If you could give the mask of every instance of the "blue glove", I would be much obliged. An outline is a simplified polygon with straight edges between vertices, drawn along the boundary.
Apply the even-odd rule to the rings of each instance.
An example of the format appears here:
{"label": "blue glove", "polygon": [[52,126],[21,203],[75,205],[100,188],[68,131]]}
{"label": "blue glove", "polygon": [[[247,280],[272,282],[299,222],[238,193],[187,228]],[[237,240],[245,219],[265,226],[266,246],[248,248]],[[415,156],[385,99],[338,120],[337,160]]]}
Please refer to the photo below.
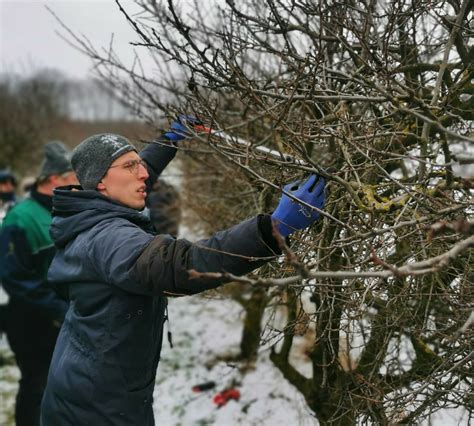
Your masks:
{"label": "blue glove", "polygon": [[201,121],[195,117],[187,115],[180,115],[171,123],[170,128],[163,136],[170,140],[175,141],[182,140],[191,136],[190,128],[195,128],[193,129],[198,130],[203,127]]}
{"label": "blue glove", "polygon": [[[276,209],[271,216],[280,234],[284,237],[286,237],[297,230],[303,229],[309,226],[319,217],[319,213],[303,205],[283,194],[281,199]],[[314,174],[304,181],[296,181],[285,186],[284,190],[300,200],[312,206],[322,209],[325,204],[325,182],[324,178]]]}

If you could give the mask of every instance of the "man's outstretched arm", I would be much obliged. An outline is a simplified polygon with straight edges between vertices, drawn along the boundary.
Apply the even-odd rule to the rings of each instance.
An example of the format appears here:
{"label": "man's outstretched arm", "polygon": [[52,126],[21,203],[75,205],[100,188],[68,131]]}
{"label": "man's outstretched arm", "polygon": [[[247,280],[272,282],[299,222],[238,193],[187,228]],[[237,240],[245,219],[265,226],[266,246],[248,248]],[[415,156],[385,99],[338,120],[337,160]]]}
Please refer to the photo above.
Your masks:
{"label": "man's outstretched arm", "polygon": [[216,233],[212,237],[193,243],[183,239],[175,239],[166,235],[159,235],[150,242],[139,256],[131,272],[143,288],[154,294],[162,294],[178,296],[194,294],[217,287],[228,280],[220,276],[214,279],[204,278],[191,278],[190,270],[207,273],[229,273],[235,275],[244,275],[258,268],[274,258],[281,253],[271,231],[271,219],[269,215],[259,215],[223,231]]}

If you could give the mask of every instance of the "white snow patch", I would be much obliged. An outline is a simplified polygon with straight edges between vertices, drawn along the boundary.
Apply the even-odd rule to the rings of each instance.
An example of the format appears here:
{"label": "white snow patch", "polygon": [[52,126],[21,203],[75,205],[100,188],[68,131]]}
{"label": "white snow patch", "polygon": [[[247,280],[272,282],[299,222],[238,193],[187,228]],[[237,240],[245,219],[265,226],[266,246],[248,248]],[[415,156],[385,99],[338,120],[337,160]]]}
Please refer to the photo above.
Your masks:
{"label": "white snow patch", "polygon": [[[158,371],[154,407],[156,424],[173,425],[201,424],[230,425],[317,425],[318,423],[308,408],[301,394],[288,383],[270,361],[268,350],[260,353],[255,369],[243,375],[239,370],[238,364],[231,361],[217,360],[220,355],[238,355],[242,326],[240,305],[229,300],[209,299],[197,296],[170,300],[169,309],[174,346],[172,350],[165,341]],[[242,393],[239,401],[230,401],[219,409],[213,402],[213,398],[218,392],[227,388],[233,384]],[[193,393],[192,386],[209,381],[216,382],[216,388],[202,393]]]}

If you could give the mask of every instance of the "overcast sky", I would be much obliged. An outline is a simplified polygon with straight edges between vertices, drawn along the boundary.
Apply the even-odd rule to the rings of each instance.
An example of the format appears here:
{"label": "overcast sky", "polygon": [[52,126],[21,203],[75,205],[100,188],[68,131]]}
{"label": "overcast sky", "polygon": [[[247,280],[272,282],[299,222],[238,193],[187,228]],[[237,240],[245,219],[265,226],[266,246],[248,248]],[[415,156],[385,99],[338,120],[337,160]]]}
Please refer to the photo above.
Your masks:
{"label": "overcast sky", "polygon": [[[76,33],[81,33],[88,37],[96,47],[105,47],[109,45],[112,32],[114,36],[114,48],[125,61],[132,60],[133,56],[133,49],[128,43],[137,39],[113,0],[0,0],[0,71],[13,72],[24,74],[46,67],[56,68],[73,77],[86,78],[91,67],[91,60],[71,47],[58,36],[57,32],[65,33],[61,26],[49,12],[45,6],[53,10],[64,23]],[[129,0],[122,0],[121,3],[126,6],[127,10],[133,11],[133,3]]]}

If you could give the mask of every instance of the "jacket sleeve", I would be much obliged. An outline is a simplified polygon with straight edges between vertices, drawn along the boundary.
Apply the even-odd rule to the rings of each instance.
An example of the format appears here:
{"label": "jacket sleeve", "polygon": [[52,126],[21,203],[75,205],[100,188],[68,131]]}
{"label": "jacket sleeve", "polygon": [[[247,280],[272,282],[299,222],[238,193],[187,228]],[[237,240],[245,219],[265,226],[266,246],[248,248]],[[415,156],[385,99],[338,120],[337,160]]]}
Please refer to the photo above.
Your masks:
{"label": "jacket sleeve", "polygon": [[227,280],[220,278],[191,278],[189,274],[190,269],[199,272],[226,272],[237,275],[246,274],[263,265],[280,253],[275,241],[269,235],[268,228],[272,226],[269,215],[264,215],[255,217],[216,234],[210,238],[193,243],[183,239],[176,240],[170,236],[164,235],[155,236],[145,248],[138,258],[130,273],[140,284],[147,291],[153,294],[164,294],[174,296],[194,294],[217,287]]}
{"label": "jacket sleeve", "polygon": [[[52,258],[53,253],[48,253],[44,251],[34,255],[28,242],[25,232],[21,227],[14,225],[9,225],[2,228],[0,235],[0,279],[7,294],[12,298],[18,299],[37,307],[39,311],[43,312],[54,320],[62,321],[68,308],[68,302],[60,298],[56,292],[42,275],[38,268],[35,256],[47,256]],[[47,250],[54,250],[54,246]]]}
{"label": "jacket sleeve", "polygon": [[169,163],[176,155],[177,149],[172,142],[162,136],[156,141],[148,145],[145,149],[140,152],[140,156],[148,165],[149,178],[146,180],[147,192],[150,193],[153,186],[157,179]]}

